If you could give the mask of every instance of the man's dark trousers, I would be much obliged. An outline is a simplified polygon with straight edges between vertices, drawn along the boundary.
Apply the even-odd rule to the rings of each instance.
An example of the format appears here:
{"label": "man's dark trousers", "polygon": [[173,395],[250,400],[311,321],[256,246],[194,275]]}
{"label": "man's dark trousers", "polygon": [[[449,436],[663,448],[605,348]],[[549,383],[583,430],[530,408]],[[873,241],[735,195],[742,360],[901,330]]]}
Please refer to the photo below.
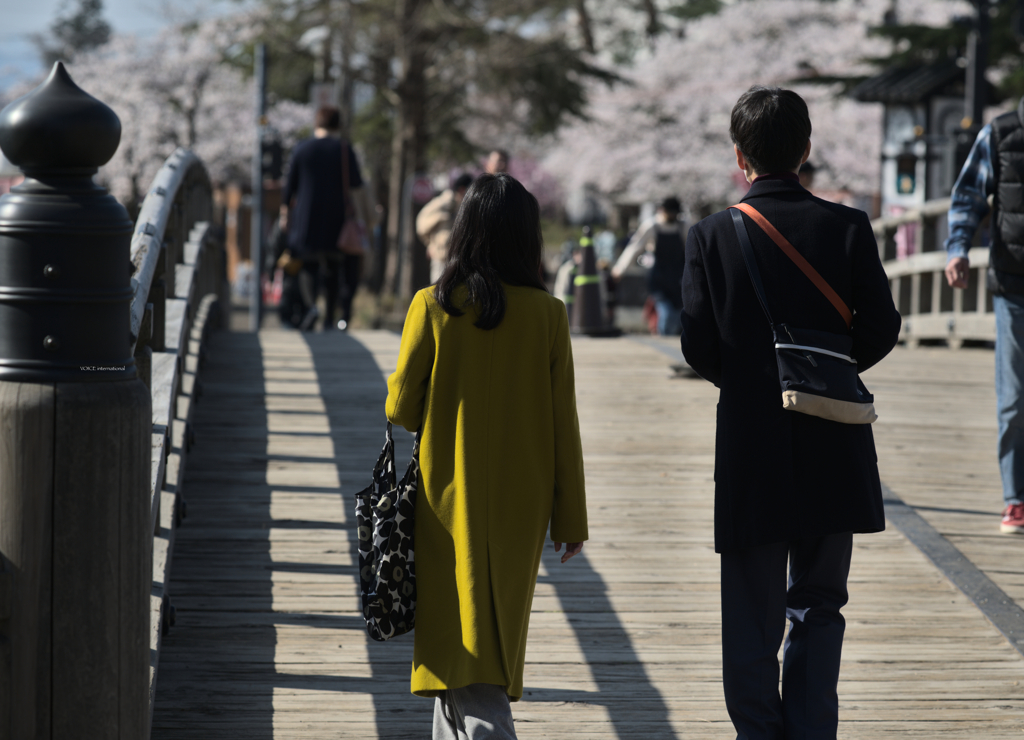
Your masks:
{"label": "man's dark trousers", "polygon": [[[848,601],[847,583],[852,549],[852,534],[845,533],[721,553],[723,678],[727,709],[739,736],[736,740],[835,740],[838,722],[837,687],[845,622],[839,611]],[[778,653],[788,618],[793,624],[786,641],[782,673],[782,694],[780,698]],[[788,590],[786,574],[789,560]]]}

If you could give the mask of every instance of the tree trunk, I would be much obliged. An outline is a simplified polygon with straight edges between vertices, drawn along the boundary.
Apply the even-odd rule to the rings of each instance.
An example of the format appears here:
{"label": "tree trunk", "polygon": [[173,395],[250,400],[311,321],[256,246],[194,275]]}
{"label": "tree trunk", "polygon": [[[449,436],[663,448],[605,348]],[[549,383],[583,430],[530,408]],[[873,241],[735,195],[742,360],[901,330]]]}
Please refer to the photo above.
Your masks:
{"label": "tree trunk", "polygon": [[579,19],[580,30],[586,51],[591,54],[596,53],[596,49],[592,31],[590,16],[586,6],[585,0],[576,0],[576,9]]}
{"label": "tree trunk", "polygon": [[[380,231],[374,234],[375,248],[369,280],[370,289],[379,297],[382,293],[392,291],[385,283],[385,272],[389,250],[387,234],[390,191],[390,159],[386,150],[375,143],[372,152],[368,158],[372,168],[373,202],[378,209],[373,221],[379,225]],[[390,89],[390,84],[392,55],[389,49],[388,54],[381,54],[371,59],[374,86],[379,90]],[[379,328],[380,317],[380,306],[378,301],[378,313],[374,324]]]}
{"label": "tree trunk", "polygon": [[386,240],[386,264],[382,289],[382,293],[394,295],[397,291],[397,282],[399,271],[400,249],[399,231],[400,225],[402,193],[404,186],[406,166],[405,101],[401,100],[395,111],[394,127],[392,136],[391,159],[387,213]]}
{"label": "tree trunk", "polygon": [[351,0],[346,0],[343,5],[343,14],[339,36],[340,44],[340,55],[341,81],[339,93],[339,105],[343,130],[347,132],[347,136],[351,141],[353,121],[353,87],[351,58],[353,46],[352,17]]}
{"label": "tree trunk", "polygon": [[417,16],[423,0],[396,0],[396,25],[397,29],[396,50],[400,70],[395,92],[398,98],[391,150],[391,169],[387,221],[387,255],[383,292],[393,292],[398,299],[400,309],[404,307],[412,297],[401,294],[401,272],[409,268],[409,255],[402,252],[408,248],[401,237],[403,196],[406,178],[414,172],[421,154],[416,151],[423,136],[422,102],[424,94],[423,70],[425,59]]}
{"label": "tree trunk", "polygon": [[648,21],[646,31],[649,37],[654,37],[659,33],[660,29],[659,15],[654,0],[642,0],[643,7],[648,17]]}
{"label": "tree trunk", "polygon": [[[404,125],[405,137],[405,178],[416,176],[426,170],[425,158],[427,133],[425,115],[425,80],[423,72],[426,66],[425,55],[421,47],[414,51],[407,81],[409,93],[407,97]],[[411,203],[405,203],[406,195],[403,190],[401,236],[400,240],[402,252],[401,265],[397,294],[399,302],[403,307],[409,304],[418,286],[415,279],[415,266],[417,256],[414,252],[418,247],[413,220]]]}

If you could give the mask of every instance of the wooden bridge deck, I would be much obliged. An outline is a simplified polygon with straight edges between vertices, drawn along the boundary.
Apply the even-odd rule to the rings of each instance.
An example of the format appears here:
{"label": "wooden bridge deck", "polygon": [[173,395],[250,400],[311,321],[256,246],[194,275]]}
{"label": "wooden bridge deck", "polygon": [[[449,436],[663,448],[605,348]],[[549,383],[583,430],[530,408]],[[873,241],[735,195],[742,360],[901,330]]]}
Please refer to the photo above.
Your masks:
{"label": "wooden bridge deck", "polygon": [[[433,703],[408,694],[411,639],[375,645],[365,635],[357,607],[351,494],[364,485],[383,439],[384,378],[394,367],[399,337],[382,331],[328,336],[268,331],[258,335],[223,333],[213,338],[194,421],[196,437],[185,484],[189,514],[178,534],[170,585],[178,620],[164,644],[157,689],[153,738],[427,738]],[[711,539],[715,389],[701,380],[672,378],[666,347],[623,338],[574,342],[592,536],[582,555],[563,567],[549,550],[542,567],[531,624],[524,700],[513,707],[520,738],[735,738],[724,708],[720,680],[718,566]],[[856,537],[842,681],[840,738],[1019,738],[1024,730],[1024,660],[976,607],[901,534],[891,527],[884,534]],[[1015,599],[1024,602],[1024,539],[998,535],[999,483],[996,469],[991,352],[901,349],[867,377],[883,416],[875,428],[883,480]]]}

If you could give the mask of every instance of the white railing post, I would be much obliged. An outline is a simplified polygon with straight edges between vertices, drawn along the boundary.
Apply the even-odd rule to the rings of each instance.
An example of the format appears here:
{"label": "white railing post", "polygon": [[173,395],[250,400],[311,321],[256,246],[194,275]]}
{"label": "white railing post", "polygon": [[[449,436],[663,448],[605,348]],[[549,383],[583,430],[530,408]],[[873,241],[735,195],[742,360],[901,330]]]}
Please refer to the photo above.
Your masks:
{"label": "white railing post", "polygon": [[[964,290],[948,288],[944,273],[946,258],[944,247],[939,238],[939,220],[946,218],[950,205],[949,198],[926,202],[921,207],[898,216],[874,220],[873,225],[880,251],[886,258],[883,263],[890,281],[894,302],[903,315],[902,339],[911,347],[921,341],[945,341],[950,348],[960,348],[965,341],[995,341],[995,317],[988,308],[986,278],[989,256],[989,248],[977,247],[970,249],[971,276],[967,290],[975,290],[976,297],[972,305],[965,305]],[[896,259],[894,236],[899,227],[916,223],[915,253],[904,259]],[[930,291],[923,290],[924,274],[929,275]],[[904,284],[908,282],[910,287],[908,297]],[[928,311],[923,305],[928,299]]]}

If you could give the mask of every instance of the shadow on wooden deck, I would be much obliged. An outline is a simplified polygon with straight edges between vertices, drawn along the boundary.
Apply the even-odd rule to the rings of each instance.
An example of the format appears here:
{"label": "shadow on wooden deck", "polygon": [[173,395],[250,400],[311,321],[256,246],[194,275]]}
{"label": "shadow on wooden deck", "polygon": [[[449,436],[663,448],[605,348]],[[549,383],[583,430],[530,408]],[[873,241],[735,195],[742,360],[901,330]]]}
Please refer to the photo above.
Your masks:
{"label": "shadow on wooden deck", "polygon": [[[384,372],[366,346],[350,335],[219,334],[212,342],[204,383],[207,393],[195,412],[196,442],[185,485],[190,514],[179,532],[169,589],[177,611],[177,623],[166,640],[158,679],[153,738],[325,736],[302,731],[322,727],[327,715],[344,724],[332,736],[396,738],[428,736],[433,704],[409,695],[411,637],[380,645],[368,641],[359,612],[352,494],[365,485],[383,439]],[[636,737],[638,717],[653,737],[675,738],[666,702],[651,681],[609,599],[606,585],[584,555],[561,569],[553,552],[545,553],[552,584],[599,691],[533,688],[527,702],[571,702],[603,705],[618,737]],[[411,436],[396,434],[398,459],[406,459],[411,449]],[[582,612],[603,614],[599,632],[577,617]],[[635,689],[626,697],[621,692],[624,682]],[[338,694],[336,702],[315,692]],[[566,673],[580,668],[565,664]]]}
{"label": "shadow on wooden deck", "polygon": [[[634,738],[641,735],[668,740],[677,738],[664,697],[652,681],[609,597],[609,587],[587,558],[585,546],[583,553],[564,565],[559,562],[561,556],[546,548],[544,560],[549,575],[538,580],[552,585],[585,660],[585,666],[598,690],[592,691],[529,687],[529,664],[527,670],[527,689],[530,693],[524,698],[530,702],[567,702],[603,706],[618,738]],[[598,614],[603,617],[599,629],[588,623],[586,614]],[[565,664],[564,671],[567,676],[580,666]],[[628,693],[623,692],[624,685],[630,688]]]}

